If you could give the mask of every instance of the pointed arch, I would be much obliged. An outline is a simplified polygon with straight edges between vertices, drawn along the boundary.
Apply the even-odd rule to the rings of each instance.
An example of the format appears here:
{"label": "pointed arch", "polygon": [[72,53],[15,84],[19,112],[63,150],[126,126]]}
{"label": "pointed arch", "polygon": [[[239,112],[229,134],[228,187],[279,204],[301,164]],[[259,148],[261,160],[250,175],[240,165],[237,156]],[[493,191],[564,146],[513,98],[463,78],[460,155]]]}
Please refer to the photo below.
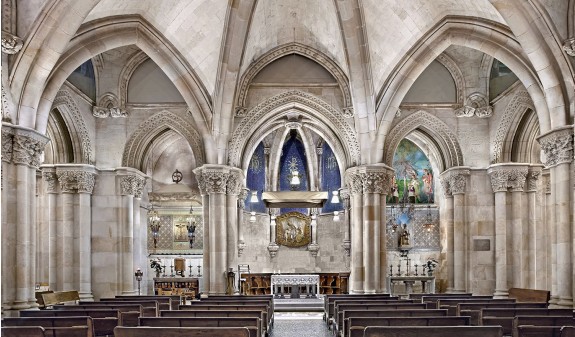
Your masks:
{"label": "pointed arch", "polygon": [[198,167],[205,163],[205,157],[200,136],[191,124],[187,120],[172,112],[165,110],[152,116],[138,126],[136,130],[130,137],[125,146],[122,159],[122,166],[134,168],[143,171],[143,162],[149,145],[155,138],[164,133],[167,129],[171,129],[181,135],[189,144],[193,152]]}
{"label": "pointed arch", "polygon": [[249,86],[255,76],[268,65],[274,61],[282,57],[293,54],[297,54],[312,60],[323,67],[336,79],[343,94],[344,100],[344,107],[348,108],[352,107],[351,93],[349,87],[349,82],[346,75],[336,62],[322,52],[304,44],[295,42],[275,47],[254,61],[242,76],[237,89],[237,95],[236,106],[240,108],[246,107],[246,99]]}
{"label": "pointed arch", "polygon": [[359,144],[356,133],[352,126],[347,123],[342,113],[337,111],[330,105],[316,96],[297,90],[291,90],[271,97],[250,110],[235,129],[230,141],[228,161],[230,166],[239,167],[242,161],[241,159],[250,141],[250,135],[254,135],[263,125],[270,122],[286,116],[290,109],[296,109],[305,117],[314,120],[318,123],[323,124],[332,131],[336,137],[343,145],[345,152],[345,163],[341,166],[349,167],[358,165],[360,158]]}
{"label": "pointed arch", "polygon": [[129,59],[126,64],[122,69],[119,78],[118,89],[119,87],[120,108],[125,109],[128,98],[128,88],[130,80],[135,70],[142,64],[150,58],[144,51],[138,52]]}
{"label": "pointed arch", "polygon": [[441,64],[448,70],[452,77],[455,83],[456,91],[456,103],[459,105],[463,105],[465,102],[465,81],[461,70],[455,61],[449,56],[444,52],[438,56],[436,60]]}
{"label": "pointed arch", "polygon": [[94,149],[87,127],[75,101],[69,91],[65,90],[59,90],[52,107],[58,109],[66,125],[69,134],[73,152],[73,159],[74,163],[78,163],[94,165],[95,161],[94,154]]}
{"label": "pointed arch", "polygon": [[419,110],[400,121],[391,131],[384,146],[384,163],[389,166],[392,166],[394,153],[400,141],[415,130],[419,130],[426,134],[430,135],[430,138],[435,140],[435,144],[438,148],[442,156],[442,160],[443,168],[446,169],[457,166],[463,166],[464,162],[461,148],[457,140],[456,136],[446,124],[438,118],[431,114],[423,110]]}

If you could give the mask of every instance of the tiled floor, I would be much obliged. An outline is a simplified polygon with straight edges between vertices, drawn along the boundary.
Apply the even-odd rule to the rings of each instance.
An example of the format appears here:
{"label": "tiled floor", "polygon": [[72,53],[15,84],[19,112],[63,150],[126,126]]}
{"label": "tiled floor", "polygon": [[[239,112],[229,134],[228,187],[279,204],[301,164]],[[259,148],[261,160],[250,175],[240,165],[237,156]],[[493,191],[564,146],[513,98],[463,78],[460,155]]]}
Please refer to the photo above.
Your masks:
{"label": "tiled floor", "polygon": [[333,334],[328,329],[326,324],[323,320],[323,313],[317,312],[276,312],[274,315],[274,326],[270,334],[270,337],[333,337]]}

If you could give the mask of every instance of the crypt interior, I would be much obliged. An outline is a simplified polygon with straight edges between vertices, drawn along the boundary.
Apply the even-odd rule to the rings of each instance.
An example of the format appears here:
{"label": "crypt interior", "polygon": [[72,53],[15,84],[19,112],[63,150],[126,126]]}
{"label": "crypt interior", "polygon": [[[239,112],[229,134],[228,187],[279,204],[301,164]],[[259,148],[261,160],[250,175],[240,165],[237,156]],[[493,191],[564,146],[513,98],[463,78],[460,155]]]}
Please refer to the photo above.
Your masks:
{"label": "crypt interior", "polygon": [[[159,294],[183,278],[203,294],[270,293],[265,276],[258,285],[240,283],[239,274],[317,274],[332,278],[321,284],[320,293],[391,293],[388,275],[430,275],[436,292],[463,292],[506,298],[511,287],[550,290],[552,307],[572,308],[575,291],[575,170],[573,146],[575,103],[575,0],[383,0],[204,0],[170,1],[142,0],[2,0],[2,93],[1,292],[3,316],[36,306],[35,289],[78,290],[82,301],[131,294]],[[133,277],[138,268],[143,273],[141,283]],[[236,274],[230,289],[229,271]]]}

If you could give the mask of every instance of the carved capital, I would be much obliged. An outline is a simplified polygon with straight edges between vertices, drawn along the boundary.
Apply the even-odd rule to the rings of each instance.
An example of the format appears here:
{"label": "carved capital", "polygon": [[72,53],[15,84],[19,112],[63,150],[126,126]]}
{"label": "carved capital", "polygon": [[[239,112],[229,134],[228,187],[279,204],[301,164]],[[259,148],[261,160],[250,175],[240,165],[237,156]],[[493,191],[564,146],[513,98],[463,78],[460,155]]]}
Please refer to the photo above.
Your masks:
{"label": "carved capital", "polygon": [[370,193],[387,194],[389,187],[390,181],[390,177],[387,173],[381,172],[369,172],[361,174],[363,185],[363,193]]}
{"label": "carved capital", "polygon": [[238,244],[238,257],[241,257],[243,253],[244,249],[245,251],[246,246],[245,242],[241,241]]}
{"label": "carved capital", "polygon": [[492,188],[494,192],[506,192],[507,190],[508,173],[504,170],[493,170],[495,171],[489,172]]}
{"label": "carved capital", "polygon": [[465,192],[466,187],[467,175],[463,174],[454,174],[449,179],[450,183],[451,193],[454,194],[464,194]]}
{"label": "carved capital", "polygon": [[57,172],[57,175],[60,186],[61,191],[65,193],[85,193],[92,194],[95,183],[95,173],[77,170],[63,170]]}
{"label": "carved capital", "polygon": [[564,41],[563,46],[563,50],[570,56],[575,57],[575,36]]}
{"label": "carved capital", "polygon": [[350,257],[351,249],[351,241],[347,240],[345,240],[341,245],[344,250],[344,252],[345,256]]}
{"label": "carved capital", "polygon": [[440,182],[442,186],[445,196],[448,197],[452,196],[451,185],[450,187],[449,177],[445,176],[443,176],[440,178]]}
{"label": "carved capital", "polygon": [[211,165],[207,164],[194,170],[197,179],[200,192],[203,195],[215,193],[225,193],[237,196],[242,188],[243,176],[243,171],[239,169],[222,165]]}
{"label": "carved capital", "polygon": [[271,258],[273,258],[276,256],[279,249],[279,245],[275,244],[277,243],[270,242],[268,246],[267,245],[267,249]]}
{"label": "carved capital", "polygon": [[243,185],[242,178],[238,172],[230,172],[227,181],[227,186],[226,190],[228,195],[240,195],[240,194],[243,190]]}
{"label": "carved capital", "polygon": [[118,117],[124,118],[128,117],[128,112],[124,109],[117,107],[112,107],[108,108],[106,107],[94,106],[92,110],[92,113],[94,117],[101,118],[109,118],[107,117],[116,118],[120,118]]}
{"label": "carved capital", "polygon": [[353,107],[347,107],[343,108],[343,116],[346,118],[350,118],[354,117],[354,111]]}
{"label": "carved capital", "polygon": [[524,165],[508,164],[507,165],[495,166],[490,167],[487,172],[490,176],[492,188],[494,192],[506,192],[509,188],[513,191],[523,191],[528,171],[528,167]]}
{"label": "carved capital", "polygon": [[349,189],[352,194],[365,193],[370,193],[387,194],[389,190],[394,170],[384,165],[375,165],[373,166],[362,166],[350,168],[346,172],[346,183]]}
{"label": "carved capital", "polygon": [[317,257],[318,253],[320,249],[320,248],[319,244],[315,243],[312,243],[308,245],[308,250],[312,256],[313,257]]}
{"label": "carved capital", "polygon": [[542,150],[544,151],[546,158],[545,166],[552,166],[564,163],[571,163],[573,160],[573,127],[569,127],[553,131],[539,137],[538,140],[541,145]]}
{"label": "carved capital", "polygon": [[[12,128],[3,126],[2,131],[3,135],[2,140],[2,155],[10,159],[13,163],[18,164],[30,165],[37,168],[40,164],[41,156],[45,145],[49,139],[33,130],[21,128]],[[9,137],[5,138],[4,136],[5,131]]]}
{"label": "carved capital", "polygon": [[1,45],[2,53],[9,54],[14,54],[18,53],[21,49],[23,45],[23,40],[20,38],[7,32],[3,31],[2,30],[1,37]]}
{"label": "carved capital", "polygon": [[46,189],[47,193],[57,193],[58,181],[58,177],[56,173],[54,172],[42,172],[42,176],[44,181],[46,185]]}
{"label": "carved capital", "polygon": [[362,180],[360,174],[350,173],[351,174],[346,174],[346,184],[351,194],[358,194],[362,193],[363,189],[363,185]]}
{"label": "carved capital", "polygon": [[13,129],[4,127],[3,126],[1,135],[2,137],[2,161],[9,162],[13,161],[12,160],[13,150]]}
{"label": "carved capital", "polygon": [[541,167],[530,167],[528,171],[527,178],[526,177],[527,187],[527,192],[533,192],[537,191],[537,186],[539,179],[540,181],[541,173]]}
{"label": "carved capital", "polygon": [[120,185],[121,191],[121,195],[132,195],[136,198],[142,198],[143,191],[145,184],[145,179],[136,175],[126,175],[121,178]]}
{"label": "carved capital", "polygon": [[441,179],[441,183],[447,196],[457,194],[461,194],[465,193],[467,178],[470,173],[469,169],[465,167],[454,167],[442,173]]}
{"label": "carved capital", "polygon": [[526,168],[519,168],[508,171],[508,186],[513,192],[523,191],[528,171],[529,170],[525,167]]}

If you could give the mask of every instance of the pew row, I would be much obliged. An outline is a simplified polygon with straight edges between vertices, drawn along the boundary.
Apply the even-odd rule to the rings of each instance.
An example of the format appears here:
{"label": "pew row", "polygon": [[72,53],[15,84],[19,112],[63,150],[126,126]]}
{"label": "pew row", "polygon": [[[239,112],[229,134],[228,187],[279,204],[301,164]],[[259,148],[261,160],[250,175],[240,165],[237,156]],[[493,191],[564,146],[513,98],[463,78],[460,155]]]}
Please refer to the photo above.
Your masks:
{"label": "pew row", "polygon": [[93,321],[94,333],[97,336],[112,335],[115,327],[122,324],[121,316],[119,310],[94,309],[92,310],[41,310],[43,311],[35,310],[23,310],[19,312],[21,317],[60,317],[83,316],[87,316],[91,317]]}
{"label": "pew row", "polygon": [[362,337],[365,327],[372,326],[469,326],[470,317],[456,316],[433,316],[429,317],[354,317],[344,320],[343,337]]}
{"label": "pew row", "polygon": [[344,313],[347,311],[375,311],[380,310],[403,309],[425,309],[425,304],[421,303],[389,303],[373,302],[375,303],[361,304],[340,304],[334,307],[333,326],[337,328],[333,331],[340,331],[343,327]]}
{"label": "pew row", "polygon": [[[11,317],[2,319],[2,326],[12,326],[10,327],[23,326],[32,327],[39,326],[45,329],[44,334],[46,337],[75,335],[80,335],[88,337],[92,337],[95,335],[94,330],[93,321],[91,317],[83,316],[75,316],[73,317]],[[59,329],[62,328],[71,328],[73,327],[78,327],[82,329]]]}
{"label": "pew row", "polygon": [[255,317],[247,318],[249,317],[142,317],[140,320],[140,326],[161,327],[246,327],[250,332],[250,337],[262,337],[264,336],[261,330],[261,323],[259,318]]}
{"label": "pew row", "polygon": [[364,337],[419,337],[423,336],[428,337],[502,337],[502,329],[498,326],[459,326],[455,327],[451,326],[419,326],[417,327],[366,327],[364,331]]}
{"label": "pew row", "polygon": [[146,301],[150,301],[150,300],[158,302],[158,310],[178,310],[181,301],[180,296],[173,295],[169,296],[158,296],[136,295],[117,295],[113,298],[101,298],[99,302],[114,301],[138,301],[142,300]]}
{"label": "pew row", "polygon": [[229,317],[256,318],[260,318],[260,330],[263,334],[267,334],[269,330],[269,327],[266,323],[265,312],[258,310],[231,310],[214,309],[210,310],[196,310],[160,311],[160,317]]}
{"label": "pew row", "polygon": [[[353,300],[368,299],[379,299],[383,300],[387,299],[392,300],[399,300],[399,297],[393,297],[388,294],[325,294],[324,297],[324,320],[328,323],[328,319],[332,317],[333,313],[333,302],[337,300],[344,300],[348,299]],[[330,308],[332,309],[330,312]]]}
{"label": "pew row", "polygon": [[57,305],[53,306],[54,311],[79,311],[102,310],[118,310],[120,318],[121,324],[118,325],[127,326],[137,326],[138,322],[138,318],[142,315],[143,310],[141,305],[137,304],[124,304],[102,305],[95,305]]}
{"label": "pew row", "polygon": [[560,309],[538,308],[486,308],[481,310],[481,325],[498,325],[502,326],[504,334],[508,335],[512,334],[513,328],[513,321],[515,316],[562,316],[573,317],[573,310],[569,309]]}
{"label": "pew row", "polygon": [[517,337],[518,335],[518,326],[555,326],[559,327],[564,326],[575,326],[575,319],[571,313],[571,316],[515,316],[513,320],[513,329],[512,336]]}
{"label": "pew row", "polygon": [[526,325],[517,327],[517,336],[522,337],[564,337],[563,330],[566,327],[556,326],[529,326]]}
{"label": "pew row", "polygon": [[119,301],[102,301],[94,302],[80,301],[78,305],[91,306],[108,306],[112,307],[116,306],[137,305],[141,305],[141,315],[144,317],[157,317],[160,309],[158,301],[146,300],[137,300],[131,301],[121,300]]}
{"label": "pew row", "polygon": [[75,337],[86,337],[91,336],[88,326],[60,327],[50,327],[46,328],[39,326],[22,327],[18,326],[12,327],[2,327],[1,331],[1,335],[5,337]]}
{"label": "pew row", "polygon": [[248,328],[236,327],[159,327],[116,327],[114,330],[114,336],[117,337],[224,337],[250,337]]}
{"label": "pew row", "polygon": [[531,308],[546,309],[548,304],[546,303],[529,302],[515,303],[478,303],[473,302],[469,303],[461,303],[457,304],[456,315],[461,316],[471,316],[471,325],[481,325],[481,309],[496,308],[508,309],[521,308]]}
{"label": "pew row", "polygon": [[1,334],[0,335],[4,337],[44,337],[45,329],[40,326],[2,326],[0,330]]}

